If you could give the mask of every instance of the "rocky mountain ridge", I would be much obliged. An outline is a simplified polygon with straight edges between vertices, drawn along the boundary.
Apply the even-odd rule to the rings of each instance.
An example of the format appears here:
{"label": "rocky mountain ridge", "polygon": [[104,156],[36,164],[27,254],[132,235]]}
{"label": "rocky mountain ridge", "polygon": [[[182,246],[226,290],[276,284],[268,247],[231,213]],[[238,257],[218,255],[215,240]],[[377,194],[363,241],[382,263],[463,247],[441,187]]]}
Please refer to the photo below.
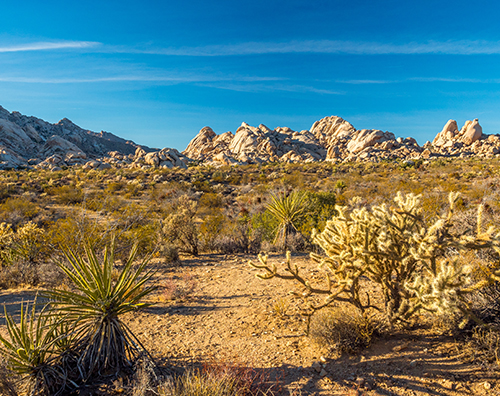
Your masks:
{"label": "rocky mountain ridge", "polygon": [[166,168],[178,167],[185,168],[191,162],[215,166],[273,162],[304,162],[327,161],[340,162],[393,160],[397,159],[410,161],[422,158],[445,157],[492,156],[500,153],[500,135],[484,135],[478,120],[469,121],[459,130],[456,121],[450,120],[432,141],[420,146],[414,138],[396,138],[393,133],[367,129],[357,130],[352,124],[337,116],[326,117],[314,123],[309,130],[295,131],[286,127],[279,127],[272,130],[264,125],[254,127],[244,123],[234,133],[228,132],[217,135],[209,126],[202,128],[182,153],[173,148],[155,149],[140,145],[107,132],[98,133],[83,129],[65,118],[55,124],[16,112],[11,113],[0,106],[0,169],[25,167],[44,168],[56,170],[64,166],[80,165],[87,169],[104,169],[114,167]]}
{"label": "rocky mountain ridge", "polygon": [[477,119],[468,122],[459,130],[456,121],[450,120],[432,142],[427,142],[421,147],[413,137],[397,138],[393,133],[366,129],[358,130],[350,123],[337,116],[330,116],[315,122],[310,129],[297,132],[287,128],[277,128],[272,130],[262,124],[255,128],[244,123],[237,129],[235,134],[228,132],[218,135],[209,127],[204,127],[182,153],[187,157],[205,164],[216,165],[225,165],[270,162],[305,162],[322,161],[345,162],[356,161],[407,160],[427,159],[435,157],[472,156],[491,156],[500,153],[500,135],[484,135]]}

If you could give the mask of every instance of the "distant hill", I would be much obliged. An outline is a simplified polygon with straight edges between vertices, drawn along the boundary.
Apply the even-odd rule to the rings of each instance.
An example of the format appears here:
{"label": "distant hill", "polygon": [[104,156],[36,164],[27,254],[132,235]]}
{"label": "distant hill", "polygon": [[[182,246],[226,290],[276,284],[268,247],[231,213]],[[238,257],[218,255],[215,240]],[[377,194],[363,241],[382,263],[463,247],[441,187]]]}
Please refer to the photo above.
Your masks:
{"label": "distant hill", "polygon": [[54,155],[58,155],[64,157],[69,165],[81,164],[92,158],[98,158],[106,156],[109,151],[117,151],[124,155],[134,154],[138,148],[148,151],[153,151],[149,147],[140,145],[107,132],[98,133],[83,129],[65,117],[55,125],[36,117],[26,116],[18,112],[10,112],[0,106],[0,166],[7,167],[15,167],[30,164],[37,164]]}
{"label": "distant hill", "polygon": [[189,162],[217,166],[272,162],[295,162],[331,161],[338,162],[396,160],[409,161],[439,157],[493,156],[500,154],[500,136],[484,134],[478,120],[469,121],[459,130],[456,121],[450,120],[432,141],[420,146],[414,138],[396,138],[394,133],[368,129],[358,130],[351,124],[338,116],[326,117],[314,123],[310,130],[294,131],[286,127],[279,127],[272,130],[264,125],[253,127],[244,122],[234,133],[228,132],[218,135],[209,127],[202,128],[182,153],[170,148],[152,149],[103,131],[98,133],[83,129],[65,118],[55,124],[16,112],[11,113],[0,106],[0,169],[24,167],[35,167],[56,170],[63,166],[83,165],[86,169],[104,169],[112,167],[168,168],[175,167],[186,167]]}

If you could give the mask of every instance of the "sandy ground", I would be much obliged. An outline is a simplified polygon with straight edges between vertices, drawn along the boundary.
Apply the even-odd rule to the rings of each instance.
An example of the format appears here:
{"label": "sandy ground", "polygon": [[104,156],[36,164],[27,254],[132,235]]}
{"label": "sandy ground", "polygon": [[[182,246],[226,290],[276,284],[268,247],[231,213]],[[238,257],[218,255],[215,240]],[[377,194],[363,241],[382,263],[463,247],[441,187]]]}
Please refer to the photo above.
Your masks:
{"label": "sandy ground", "polygon": [[[489,371],[460,359],[461,344],[450,337],[442,336],[424,328],[402,332],[376,339],[369,348],[354,356],[346,355],[339,357],[325,354],[305,334],[306,325],[296,313],[293,302],[287,295],[291,288],[289,283],[278,279],[264,281],[254,277],[258,270],[249,267],[248,260],[256,260],[255,256],[238,255],[230,256],[203,255],[197,258],[184,259],[179,267],[162,267],[155,279],[160,288],[151,300],[157,303],[141,312],[130,314],[125,321],[161,366],[170,367],[174,371],[208,362],[234,362],[254,369],[265,377],[280,382],[275,393],[303,395],[500,395],[500,383],[497,372]],[[19,314],[19,301],[32,299],[34,290],[11,290],[0,293],[0,299],[15,316]],[[171,301],[166,299],[173,285],[194,285],[194,289],[185,299]],[[313,273],[315,268],[305,255],[294,259]],[[285,309],[284,315],[277,314],[275,307],[277,301],[281,301]]]}

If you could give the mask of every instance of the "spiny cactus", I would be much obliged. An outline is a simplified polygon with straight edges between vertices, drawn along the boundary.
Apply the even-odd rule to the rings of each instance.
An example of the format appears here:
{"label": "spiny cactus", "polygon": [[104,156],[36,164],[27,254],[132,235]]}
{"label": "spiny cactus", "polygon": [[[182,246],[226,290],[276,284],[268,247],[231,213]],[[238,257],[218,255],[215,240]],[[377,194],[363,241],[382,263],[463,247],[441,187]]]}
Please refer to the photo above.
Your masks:
{"label": "spiny cactus", "polygon": [[500,251],[500,235],[491,227],[483,232],[481,223],[482,209],[478,210],[478,228],[475,235],[452,235],[451,230],[453,213],[458,194],[450,193],[448,212],[429,226],[424,223],[420,195],[398,193],[394,200],[396,206],[378,205],[369,210],[365,208],[355,209],[347,213],[346,208],[336,207],[339,215],[328,222],[323,232],[313,234],[313,242],[321,247],[326,255],[310,254],[325,272],[327,286],[323,288],[313,287],[309,281],[300,274],[297,266],[293,266],[289,254],[284,269],[286,273],[280,273],[274,264],[268,265],[266,256],[259,256],[259,264],[249,263],[254,267],[265,270],[258,276],[264,279],[276,277],[300,282],[305,289],[304,297],[315,295],[326,295],[322,304],[310,303],[308,315],[336,301],[347,301],[362,311],[372,306],[368,298],[361,298],[360,277],[365,276],[381,287],[385,301],[384,311],[391,327],[396,321],[403,321],[420,309],[435,312],[458,310],[469,313],[465,296],[500,278],[500,269],[492,272],[488,278],[472,283],[469,273],[471,269],[455,257],[447,257],[446,253],[451,250],[458,252],[469,249],[476,250],[493,247]]}

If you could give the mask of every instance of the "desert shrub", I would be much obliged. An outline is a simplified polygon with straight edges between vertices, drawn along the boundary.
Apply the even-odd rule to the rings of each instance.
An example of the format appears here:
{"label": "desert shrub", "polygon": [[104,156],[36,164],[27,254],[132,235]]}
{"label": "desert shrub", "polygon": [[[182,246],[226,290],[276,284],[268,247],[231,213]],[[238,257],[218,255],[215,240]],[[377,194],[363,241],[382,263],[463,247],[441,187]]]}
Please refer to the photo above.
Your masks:
{"label": "desert shrub", "polygon": [[[262,237],[259,229],[254,228],[252,222],[252,218],[245,208],[240,209],[232,212],[228,211],[222,218],[219,218],[220,223],[217,224],[217,229],[213,228],[211,242],[211,250],[222,254],[259,252],[261,245]],[[203,230],[203,222],[199,230]]]}
{"label": "desert shrub", "polygon": [[251,218],[251,223],[252,229],[259,233],[263,241],[272,242],[275,236],[275,231],[278,225],[277,221],[273,215],[267,211],[254,213]]}
{"label": "desert shrub", "polygon": [[311,322],[310,336],[313,342],[321,348],[330,352],[349,353],[355,353],[369,346],[376,331],[376,326],[371,320],[358,311],[344,307],[329,308],[318,313]]}
{"label": "desert shrub", "polygon": [[182,195],[170,203],[169,213],[164,220],[162,229],[165,240],[177,247],[179,251],[197,256],[199,248],[199,236],[198,227],[195,221],[197,202],[193,200],[186,195]]}
{"label": "desert shrub", "polygon": [[172,277],[168,278],[161,284],[160,289],[160,298],[167,301],[176,300],[184,300],[189,299],[197,286],[197,282],[194,276],[188,273],[184,273],[181,277]]}
{"label": "desert shrub", "polygon": [[139,197],[145,189],[145,186],[141,183],[139,179],[135,179],[131,181],[125,186],[125,195],[124,195],[126,198]]}
{"label": "desert shrub", "polygon": [[176,263],[180,261],[179,253],[178,249],[172,244],[167,241],[161,240],[154,255],[156,257],[160,258],[164,263],[169,264]]}
{"label": "desert shrub", "polygon": [[53,248],[57,248],[61,246],[71,246],[74,251],[80,254],[84,253],[86,243],[98,250],[102,249],[104,246],[110,242],[112,235],[112,231],[106,222],[85,210],[71,213],[68,217],[59,219],[49,224],[46,232],[47,236],[47,241]]}
{"label": "desert shrub", "polygon": [[3,184],[5,183],[0,183],[0,202],[5,200],[9,198],[15,192],[13,187],[11,185]]}
{"label": "desert shrub", "polygon": [[87,193],[83,202],[82,207],[89,210],[101,213],[112,213],[116,211],[122,210],[125,205],[124,199],[119,196],[115,194],[111,194],[101,191],[93,191]]}
{"label": "desert shrub", "polygon": [[199,233],[202,249],[206,251],[215,251],[216,242],[228,221],[222,212],[215,212],[215,213],[205,216],[199,228]]}
{"label": "desert shrub", "polygon": [[198,209],[201,210],[211,210],[218,209],[222,207],[223,203],[222,197],[219,194],[215,193],[204,193],[200,198],[198,204]]}
{"label": "desert shrub", "polygon": [[327,221],[337,214],[335,207],[337,198],[336,194],[333,192],[306,192],[306,201],[304,204],[306,208],[306,215],[298,225],[299,229],[304,236],[309,237],[311,236],[313,229],[323,230]]}
{"label": "desert shrub", "polygon": [[53,196],[58,203],[66,205],[70,204],[74,204],[82,202],[84,198],[84,195],[82,189],[75,186],[66,185],[58,187],[53,187],[48,189],[48,193]]}
{"label": "desert shrub", "polygon": [[22,284],[37,285],[40,280],[40,267],[44,260],[50,253],[50,248],[46,242],[46,236],[44,231],[33,223],[29,222],[13,232],[8,224],[0,222],[0,282],[3,287],[10,287]]}
{"label": "desert shrub", "polygon": [[8,198],[4,203],[0,205],[0,221],[4,221],[15,225],[31,220],[33,220],[40,211],[40,208],[34,203],[23,197],[18,198]]}
{"label": "desert shrub", "polygon": [[113,182],[109,182],[105,190],[106,193],[113,194],[118,192],[124,189],[126,185],[126,183],[122,181],[111,181]]}
{"label": "desert shrub", "polygon": [[136,244],[138,245],[137,254],[138,258],[144,257],[157,249],[160,238],[159,222],[151,221],[145,224],[134,224],[126,228],[122,228],[119,226],[115,225],[114,233],[116,236],[116,256],[124,262],[127,258],[127,252]]}
{"label": "desert shrub", "polygon": [[473,329],[472,333],[467,342],[467,347],[464,354],[467,355],[474,361],[478,363],[488,362],[489,363],[495,363],[496,365],[500,365],[500,333],[499,328],[491,328],[477,327]]}

